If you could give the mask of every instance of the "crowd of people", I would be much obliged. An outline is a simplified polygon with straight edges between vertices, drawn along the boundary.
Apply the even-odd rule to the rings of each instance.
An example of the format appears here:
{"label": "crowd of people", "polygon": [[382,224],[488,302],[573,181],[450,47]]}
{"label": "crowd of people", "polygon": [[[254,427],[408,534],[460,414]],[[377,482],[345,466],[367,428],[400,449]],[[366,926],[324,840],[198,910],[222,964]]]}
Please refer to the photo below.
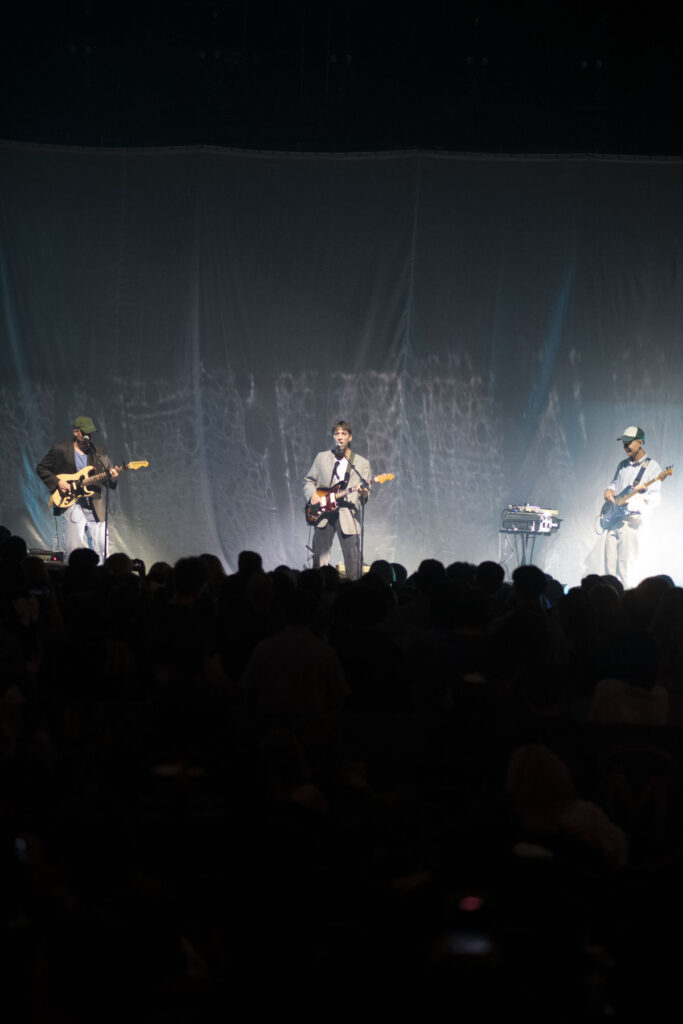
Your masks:
{"label": "crowd of people", "polygon": [[96,552],[77,547],[63,566],[29,555],[23,539],[0,532],[0,853],[5,967],[32,1020],[113,1019],[133,992],[164,1021],[186,1020],[203,1007],[228,1004],[235,986],[303,976],[335,987],[362,978],[388,982],[392,991],[425,971],[435,984],[457,982],[487,1011],[515,1005],[562,1020],[604,1015],[646,998],[644,977],[663,977],[669,965],[663,939],[643,938],[653,919],[652,888],[677,913],[683,776],[677,756],[683,712],[683,592],[667,575],[649,578],[627,591],[614,576],[591,576],[569,591],[535,566],[520,566],[508,581],[500,564],[425,560],[412,575],[401,564],[375,561],[359,581],[348,581],[329,565],[299,571],[283,565],[266,572],[258,553],[243,551],[233,575],[211,553],[150,566],[117,552],[99,566]]}

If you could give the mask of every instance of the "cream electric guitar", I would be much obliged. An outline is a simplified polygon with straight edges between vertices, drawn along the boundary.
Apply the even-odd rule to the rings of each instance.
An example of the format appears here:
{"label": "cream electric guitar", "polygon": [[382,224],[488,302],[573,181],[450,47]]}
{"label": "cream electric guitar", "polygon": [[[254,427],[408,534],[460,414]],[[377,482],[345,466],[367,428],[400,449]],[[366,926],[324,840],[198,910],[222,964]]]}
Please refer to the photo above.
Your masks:
{"label": "cream electric guitar", "polygon": [[[80,497],[89,497],[94,493],[91,487],[105,479],[110,474],[106,472],[95,474],[93,466],[87,466],[73,474],[58,474],[57,479],[68,484],[69,492],[64,492],[58,487],[52,493],[48,505],[54,505],[58,508],[63,510],[68,508],[76,502]],[[114,468],[119,472],[130,469],[135,470],[149,466],[148,460],[125,463]]]}

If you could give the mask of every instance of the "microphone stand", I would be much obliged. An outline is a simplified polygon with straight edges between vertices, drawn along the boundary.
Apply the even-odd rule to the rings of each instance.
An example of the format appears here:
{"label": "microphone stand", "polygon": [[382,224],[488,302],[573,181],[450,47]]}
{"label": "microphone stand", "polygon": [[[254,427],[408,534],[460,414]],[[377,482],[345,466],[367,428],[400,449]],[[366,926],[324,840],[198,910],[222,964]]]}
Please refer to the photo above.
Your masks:
{"label": "microphone stand", "polygon": [[[363,576],[364,554],[365,505],[367,497],[360,493],[360,517],[361,521],[360,542],[360,580]],[[361,482],[361,486],[369,491],[370,487],[369,483],[362,475],[353,463],[351,467],[355,472]]]}
{"label": "microphone stand", "polygon": [[107,483],[105,497],[105,515],[104,538],[103,562],[106,562],[108,547],[108,525],[109,511],[110,489],[109,483]]}
{"label": "microphone stand", "polygon": [[104,465],[98,455],[95,446],[91,440],[89,443],[93,456],[93,466],[96,462],[99,466],[100,472],[106,473],[107,479],[105,490],[105,507],[104,530],[103,559],[103,563],[107,560],[108,537],[108,527],[110,490],[109,481],[110,483],[109,471]]}

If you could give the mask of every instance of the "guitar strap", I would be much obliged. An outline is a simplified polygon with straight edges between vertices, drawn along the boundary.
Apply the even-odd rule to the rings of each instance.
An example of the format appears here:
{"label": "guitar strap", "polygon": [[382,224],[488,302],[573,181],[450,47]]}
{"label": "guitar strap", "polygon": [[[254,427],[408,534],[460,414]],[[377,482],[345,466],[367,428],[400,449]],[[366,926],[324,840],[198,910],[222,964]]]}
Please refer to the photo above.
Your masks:
{"label": "guitar strap", "polygon": [[354,463],[355,459],[355,452],[351,451],[348,460],[348,465],[347,470],[345,474],[344,481],[344,487],[348,486],[350,479],[351,469]]}
{"label": "guitar strap", "polygon": [[[644,474],[646,467],[650,460],[650,457],[645,457],[642,465],[631,486],[632,491],[637,487],[641,480]],[[631,515],[640,516],[640,512],[627,512],[627,515]]]}
{"label": "guitar strap", "polygon": [[650,457],[646,457],[643,461],[643,464],[640,469],[632,485],[631,484],[632,489],[638,486],[644,474],[646,467],[650,460]]}

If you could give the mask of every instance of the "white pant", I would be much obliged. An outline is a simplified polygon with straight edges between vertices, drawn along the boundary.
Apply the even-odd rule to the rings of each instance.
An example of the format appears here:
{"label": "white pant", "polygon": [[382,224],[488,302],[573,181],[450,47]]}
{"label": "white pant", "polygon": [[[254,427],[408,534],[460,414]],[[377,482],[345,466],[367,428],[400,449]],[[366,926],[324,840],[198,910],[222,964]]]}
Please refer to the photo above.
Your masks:
{"label": "white pant", "polygon": [[621,520],[618,525],[605,531],[604,562],[604,570],[606,574],[616,576],[626,588],[636,585],[634,578],[634,571],[637,561],[639,546],[639,530],[642,524],[641,515],[633,515]]}
{"label": "white pant", "polygon": [[93,512],[76,503],[63,513],[62,518],[64,525],[64,540],[65,558],[67,562],[72,551],[79,548],[91,548],[98,554],[100,564],[104,562],[105,540],[105,524],[96,520]]}

